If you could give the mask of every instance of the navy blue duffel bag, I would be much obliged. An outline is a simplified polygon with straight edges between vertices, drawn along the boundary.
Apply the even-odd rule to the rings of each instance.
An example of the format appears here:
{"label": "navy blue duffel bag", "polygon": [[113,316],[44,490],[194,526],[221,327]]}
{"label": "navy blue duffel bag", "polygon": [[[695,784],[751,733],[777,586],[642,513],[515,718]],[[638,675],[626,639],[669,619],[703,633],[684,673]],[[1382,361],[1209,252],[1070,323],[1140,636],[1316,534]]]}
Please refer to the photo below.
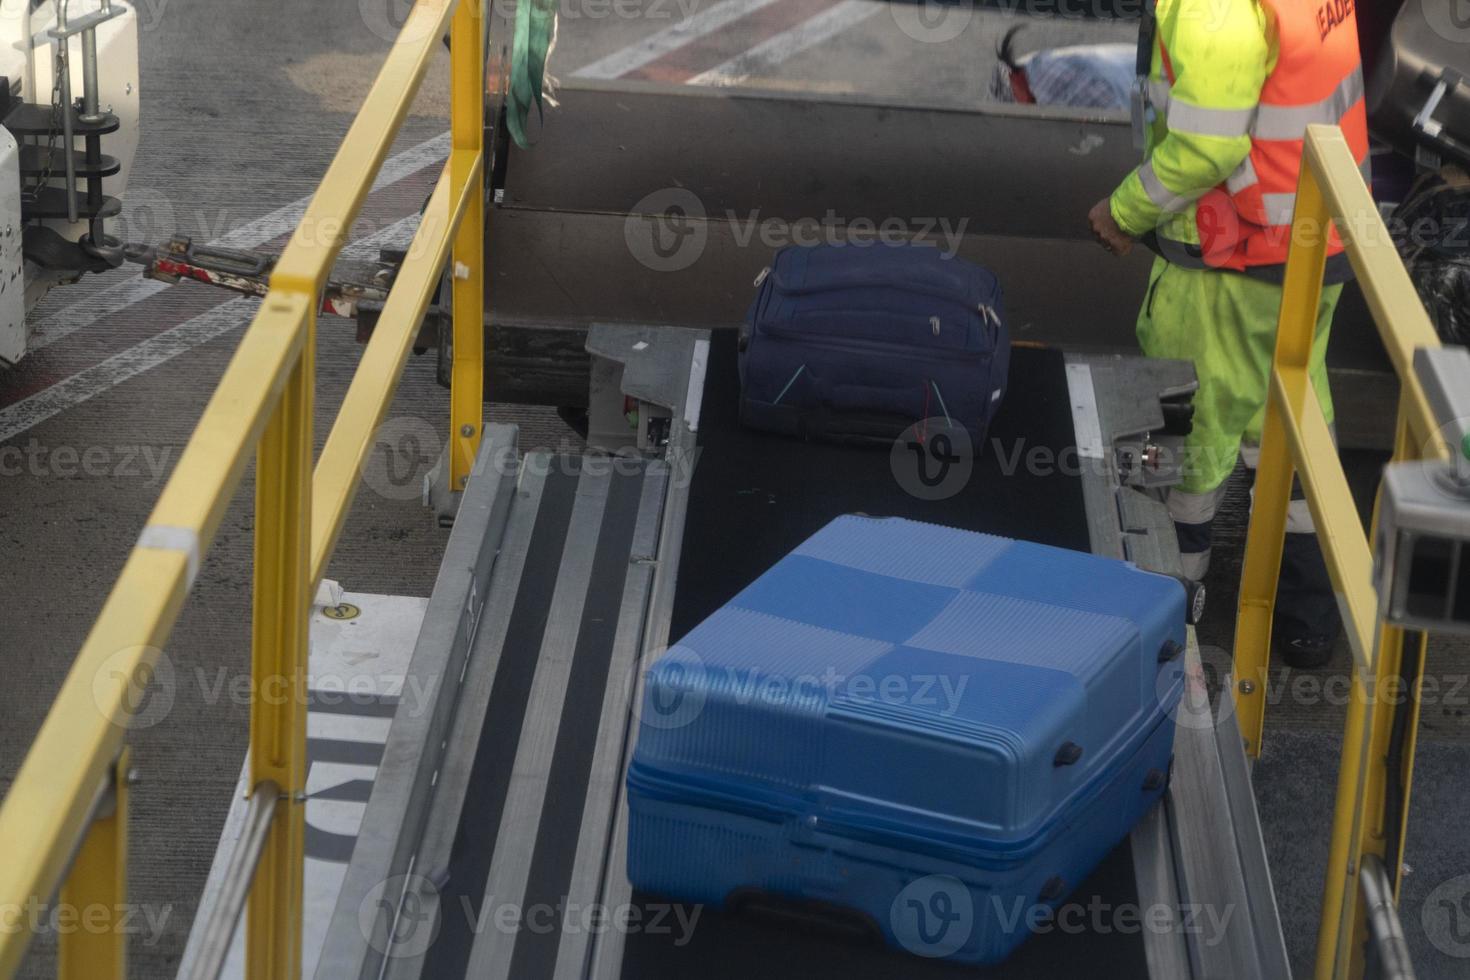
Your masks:
{"label": "navy blue duffel bag", "polygon": [[741,337],[741,421],[752,428],[808,438],[863,442],[890,442],[920,420],[942,420],[942,424],[966,429],[977,448],[1004,395],[1010,346],[999,283],[990,271],[926,245],[870,245],[784,247],[762,278]]}

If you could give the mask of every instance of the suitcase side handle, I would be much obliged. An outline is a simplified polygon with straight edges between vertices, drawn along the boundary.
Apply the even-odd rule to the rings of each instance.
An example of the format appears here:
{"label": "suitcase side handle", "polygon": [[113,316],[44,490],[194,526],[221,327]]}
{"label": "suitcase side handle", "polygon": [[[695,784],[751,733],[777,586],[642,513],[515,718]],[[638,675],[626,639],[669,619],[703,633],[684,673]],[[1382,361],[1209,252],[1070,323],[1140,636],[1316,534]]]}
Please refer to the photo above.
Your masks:
{"label": "suitcase side handle", "polygon": [[1083,757],[1084,751],[1081,746],[1073,742],[1068,741],[1059,748],[1053,759],[1054,766],[1059,768],[1076,764]]}
{"label": "suitcase side handle", "polygon": [[1157,662],[1162,665],[1173,661],[1179,657],[1184,651],[1184,646],[1174,640],[1170,639],[1163,644],[1158,654]]}

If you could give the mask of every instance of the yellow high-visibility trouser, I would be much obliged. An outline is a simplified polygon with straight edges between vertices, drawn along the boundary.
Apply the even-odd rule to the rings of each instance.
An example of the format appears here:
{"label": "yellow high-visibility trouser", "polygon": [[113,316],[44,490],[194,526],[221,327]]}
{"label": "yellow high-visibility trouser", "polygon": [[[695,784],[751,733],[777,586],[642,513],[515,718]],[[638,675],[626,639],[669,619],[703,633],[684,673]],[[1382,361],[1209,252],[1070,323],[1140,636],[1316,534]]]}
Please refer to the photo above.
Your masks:
{"label": "yellow high-visibility trouser", "polygon": [[[1184,268],[1157,257],[1137,325],[1137,335],[1144,353],[1152,357],[1182,359],[1194,362],[1199,381],[1192,431],[1187,440],[1181,491],[1201,494],[1218,488],[1233,472],[1242,442],[1258,444],[1263,421],[1282,292],[1281,286],[1229,271]],[[1341,284],[1324,287],[1309,371],[1329,424],[1334,413],[1325,364],[1331,321],[1342,290]]]}
{"label": "yellow high-visibility trouser", "polygon": [[[1187,268],[1156,258],[1136,327],[1142,350],[1149,356],[1193,361],[1200,385],[1194,399],[1193,429],[1185,441],[1182,483],[1170,493],[1169,508],[1178,526],[1186,574],[1201,579],[1208,567],[1210,527],[1218,500],[1244,446],[1249,450],[1259,443],[1282,292],[1281,286],[1229,271]],[[1343,286],[1324,287],[1309,371],[1329,424],[1334,416],[1325,363],[1331,322]],[[1304,533],[1314,530],[1303,501],[1293,503],[1289,530]]]}

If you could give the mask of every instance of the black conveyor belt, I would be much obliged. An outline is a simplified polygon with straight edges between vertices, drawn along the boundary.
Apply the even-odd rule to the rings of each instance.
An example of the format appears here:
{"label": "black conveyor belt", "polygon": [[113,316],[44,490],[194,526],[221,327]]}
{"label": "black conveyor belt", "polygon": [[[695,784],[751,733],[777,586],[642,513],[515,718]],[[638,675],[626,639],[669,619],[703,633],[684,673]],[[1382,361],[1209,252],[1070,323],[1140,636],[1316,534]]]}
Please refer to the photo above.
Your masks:
{"label": "black conveyor belt", "polygon": [[[1022,348],[1013,351],[1009,391],[965,490],[944,501],[928,502],[906,493],[893,477],[888,452],[809,443],[758,434],[739,427],[736,417],[738,390],[733,331],[717,331],[713,342],[698,437],[702,451],[692,483],[673,618],[672,637],[680,637],[831,519],[845,513],[899,516],[1087,551],[1089,543],[1081,480],[1052,466],[1030,471],[1024,464],[1026,451],[1041,446],[1055,453],[1075,444],[1063,359],[1058,351]],[[1125,841],[1067,901],[1088,911],[1077,919],[1085,928],[1052,928],[1030,938],[1004,965],[990,970],[954,967],[781,925],[705,910],[686,945],[676,945],[677,934],[633,933],[626,938],[623,976],[632,980],[737,980],[863,980],[867,978],[998,977],[1016,980],[1068,977],[1134,978],[1147,976],[1142,943],[1135,932],[1092,928],[1093,906],[1103,906],[1102,921],[1111,924],[1118,909],[1137,906],[1130,847]],[[1023,461],[1007,476],[1001,459]],[[635,904],[658,903],[655,897],[635,893]]]}
{"label": "black conveyor belt", "polygon": [[[943,501],[926,501],[906,493],[894,478],[888,452],[799,441],[752,432],[737,424],[738,380],[734,331],[715,331],[698,431],[701,453],[692,482],[671,635],[681,637],[830,520],[847,513],[902,517],[1088,551],[1089,540],[1080,478],[1049,466],[1029,473],[1025,453],[1039,446],[1057,452],[1076,443],[1063,361],[1060,351],[1022,347],[1013,350],[1008,393],[986,439],[966,489]],[[1004,473],[1015,462],[1014,474]]]}

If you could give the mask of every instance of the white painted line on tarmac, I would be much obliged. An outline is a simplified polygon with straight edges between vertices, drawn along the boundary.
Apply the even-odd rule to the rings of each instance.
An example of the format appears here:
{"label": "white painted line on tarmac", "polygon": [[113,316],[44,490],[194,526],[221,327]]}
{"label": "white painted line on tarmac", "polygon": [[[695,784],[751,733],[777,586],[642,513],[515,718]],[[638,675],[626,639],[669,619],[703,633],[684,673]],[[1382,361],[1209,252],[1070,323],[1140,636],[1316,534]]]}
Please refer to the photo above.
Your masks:
{"label": "white painted line on tarmac", "polygon": [[251,317],[259,301],[251,297],[240,297],[209,310],[61,381],[0,411],[0,441],[7,440],[58,414],[92,398],[183,353],[239,327]]}
{"label": "white painted line on tarmac", "polygon": [[[156,294],[170,285],[136,274],[113,285],[102,288],[39,320],[36,324],[29,345],[33,349],[43,347]],[[311,198],[308,196],[244,224],[211,243],[217,246],[244,249],[253,248],[291,232],[300,221]],[[375,191],[412,175],[446,158],[450,148],[450,134],[444,133],[392,157],[385,162],[373,187]]]}
{"label": "white painted line on tarmac", "polygon": [[865,0],[845,0],[835,6],[786,31],[776,35],[718,66],[690,79],[687,85],[728,86],[741,84],[753,76],[763,74],[807,50],[830,39],[877,14],[883,9],[883,4]]}
{"label": "white painted line on tarmac", "polygon": [[587,78],[614,79],[639,69],[665,55],[691,42],[707,35],[744,16],[771,4],[778,0],[723,0],[703,11],[675,23],[576,71],[574,76]]}
{"label": "white painted line on tarmac", "polygon": [[[0,410],[0,442],[7,440],[130,379],[248,323],[259,305],[258,298],[242,296],[215,307]],[[415,213],[351,244],[342,251],[345,258],[374,258],[381,247],[402,247],[410,240],[420,217]]]}

